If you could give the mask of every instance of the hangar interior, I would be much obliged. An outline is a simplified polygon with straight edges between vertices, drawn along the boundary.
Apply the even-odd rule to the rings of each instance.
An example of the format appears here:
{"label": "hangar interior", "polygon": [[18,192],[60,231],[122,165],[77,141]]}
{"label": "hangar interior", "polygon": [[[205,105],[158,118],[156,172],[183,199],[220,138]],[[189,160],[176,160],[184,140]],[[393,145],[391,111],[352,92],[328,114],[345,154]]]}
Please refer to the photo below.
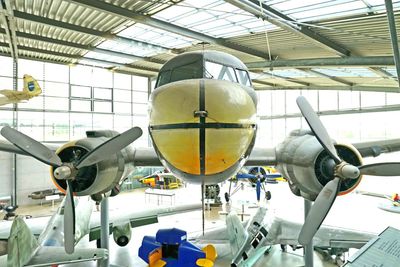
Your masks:
{"label": "hangar interior", "polygon": [[[228,53],[240,59],[247,67],[258,98],[257,115],[258,130],[254,147],[275,147],[294,129],[310,129],[295,102],[299,95],[305,96],[317,113],[332,138],[349,143],[399,138],[400,132],[396,122],[400,115],[399,82],[392,45],[393,33],[389,26],[388,17],[393,16],[396,30],[400,22],[400,1],[368,0],[318,0],[306,1],[284,0],[159,0],[125,0],[56,0],[52,1],[30,0],[0,0],[0,89],[22,90],[24,74],[32,75],[41,86],[43,93],[27,102],[0,106],[0,126],[8,125],[40,142],[58,145],[84,137],[87,130],[109,129],[122,132],[134,126],[142,127],[144,133],[133,145],[140,147],[153,147],[148,131],[148,100],[154,88],[158,72],[165,62],[184,52],[214,50]],[[55,187],[49,176],[48,166],[30,157],[0,151],[0,196],[10,196],[13,204],[21,206],[39,204],[28,196],[31,192]],[[376,178],[361,184],[363,190],[392,194],[399,190],[400,182],[393,178],[386,178],[385,182]],[[386,161],[397,161],[398,153],[383,156]],[[384,3],[390,2],[392,9],[388,10]]]}

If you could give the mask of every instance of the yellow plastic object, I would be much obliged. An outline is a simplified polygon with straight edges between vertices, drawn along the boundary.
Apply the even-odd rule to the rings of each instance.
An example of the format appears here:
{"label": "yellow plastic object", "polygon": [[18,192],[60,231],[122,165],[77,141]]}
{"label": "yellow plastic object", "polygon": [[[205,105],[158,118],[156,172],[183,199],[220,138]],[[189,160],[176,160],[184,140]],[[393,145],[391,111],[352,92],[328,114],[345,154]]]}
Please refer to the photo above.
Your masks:
{"label": "yellow plastic object", "polygon": [[217,256],[217,252],[214,246],[209,244],[210,245],[208,245],[202,249],[206,254],[206,258],[212,261],[213,262],[214,262],[218,255]]}
{"label": "yellow plastic object", "polygon": [[166,265],[166,262],[161,259],[162,257],[162,252],[161,248],[158,248],[154,250],[149,254],[149,267],[162,267]]}
{"label": "yellow plastic object", "polygon": [[201,258],[196,261],[196,265],[203,267],[212,267],[214,266],[214,262],[208,259],[204,258]]}

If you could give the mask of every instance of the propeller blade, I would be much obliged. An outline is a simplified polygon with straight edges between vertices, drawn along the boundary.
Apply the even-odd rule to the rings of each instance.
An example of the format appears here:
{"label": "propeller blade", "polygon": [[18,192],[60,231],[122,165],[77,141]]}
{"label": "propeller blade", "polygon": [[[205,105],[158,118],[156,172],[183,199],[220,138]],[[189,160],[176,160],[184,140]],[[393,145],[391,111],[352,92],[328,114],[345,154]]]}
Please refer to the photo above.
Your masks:
{"label": "propeller blade", "polygon": [[31,156],[44,163],[51,166],[58,167],[62,165],[61,159],[52,151],[44,145],[28,136],[8,126],[4,126],[1,130],[1,134],[9,141],[22,150]]}
{"label": "propeller blade", "polygon": [[325,218],[333,204],[336,198],[338,191],[340,187],[340,178],[336,178],[332,180],[326,184],[317,197],[309,213],[301,230],[298,240],[300,244],[304,245],[309,244]]}
{"label": "propeller blade", "polygon": [[64,210],[64,241],[65,249],[66,253],[71,254],[74,252],[75,238],[75,209],[74,204],[73,193],[72,182],[69,180],[67,180],[67,193],[65,201]]}
{"label": "propeller blade", "polygon": [[298,106],[311,129],[314,134],[320,143],[329,154],[334,160],[337,165],[342,161],[338,156],[335,148],[330,137],[322,123],[317,115],[305,97],[299,96],[296,100]]}
{"label": "propeller blade", "polygon": [[365,165],[359,167],[360,173],[364,175],[385,176],[399,176],[400,174],[400,163],[398,162],[387,162],[385,163],[377,163]]}
{"label": "propeller blade", "polygon": [[101,161],[120,151],[122,149],[127,146],[138,138],[142,135],[142,130],[138,127],[134,127],[112,138],[101,144],[85,155],[77,164],[76,168],[80,169],[79,168],[91,165]]}

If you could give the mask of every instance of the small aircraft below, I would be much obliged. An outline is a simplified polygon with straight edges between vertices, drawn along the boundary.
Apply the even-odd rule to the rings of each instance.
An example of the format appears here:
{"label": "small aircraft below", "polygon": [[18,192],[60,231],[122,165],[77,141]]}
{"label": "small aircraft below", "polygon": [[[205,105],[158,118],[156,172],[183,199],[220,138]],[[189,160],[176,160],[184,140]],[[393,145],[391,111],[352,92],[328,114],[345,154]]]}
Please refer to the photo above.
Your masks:
{"label": "small aircraft below", "polygon": [[381,198],[389,200],[378,204],[378,208],[382,209],[383,210],[396,213],[400,213],[400,196],[397,192],[391,195],[377,193],[357,190],[356,193],[368,196],[376,197]]}
{"label": "small aircraft below", "polygon": [[149,264],[149,267],[197,267],[201,266],[206,267],[212,267],[217,256],[217,253],[214,246],[208,245],[201,249],[187,241],[187,232],[176,228],[170,229],[159,229],[155,237],[151,236],[145,236],[139,249],[139,257]]}
{"label": "small aircraft below", "polygon": [[0,97],[0,106],[3,105],[9,104],[18,103],[25,100],[28,100],[41,94],[43,92],[42,91],[37,81],[32,76],[25,74],[23,77],[23,81],[24,85],[23,87],[23,91],[7,90],[0,90],[0,94],[4,95],[4,97]]}
{"label": "small aircraft below", "polygon": [[138,180],[143,184],[145,184],[153,188],[157,187],[163,189],[173,189],[177,188],[181,185],[181,181],[177,178],[171,173],[167,171],[158,171],[140,179]]}
{"label": "small aircraft below", "polygon": [[[221,227],[207,232],[203,235],[191,237],[190,240],[199,245],[206,243],[220,244],[229,242],[233,256],[231,264],[232,267],[250,267],[256,264],[259,259],[268,253],[271,245],[280,245],[284,250],[287,245],[297,249],[300,244],[298,240],[298,235],[302,228],[302,224],[280,218],[274,216],[264,207],[259,207],[255,215],[245,224],[241,222],[237,214],[233,210],[229,213],[226,219],[226,226]],[[315,248],[324,249],[328,249],[336,254],[331,256],[340,256],[351,248],[360,248],[377,235],[371,233],[341,228],[322,226],[317,232],[313,241]]]}
{"label": "small aircraft below", "polygon": [[[46,266],[95,260],[104,259],[108,257],[108,251],[105,249],[89,249],[75,248],[73,254],[66,254],[64,247],[64,234],[63,230],[65,206],[69,197],[65,197],[57,210],[52,217],[40,217],[23,220],[22,217],[17,217],[12,221],[6,221],[0,222],[0,240],[2,245],[9,248],[0,250],[4,256],[0,256],[0,266],[14,267],[31,266]],[[148,224],[157,223],[159,216],[200,209],[201,208],[200,204],[190,204],[180,205],[173,207],[158,207],[139,211],[129,210],[117,210],[110,213],[110,231],[116,244],[120,246],[126,246],[129,242],[131,238],[131,228]],[[74,197],[76,215],[80,218],[75,223],[75,234],[73,240],[75,246],[82,238],[88,235],[89,241],[100,240],[100,220],[98,211],[92,214],[94,203],[89,197]],[[27,246],[23,244],[32,244]]]}

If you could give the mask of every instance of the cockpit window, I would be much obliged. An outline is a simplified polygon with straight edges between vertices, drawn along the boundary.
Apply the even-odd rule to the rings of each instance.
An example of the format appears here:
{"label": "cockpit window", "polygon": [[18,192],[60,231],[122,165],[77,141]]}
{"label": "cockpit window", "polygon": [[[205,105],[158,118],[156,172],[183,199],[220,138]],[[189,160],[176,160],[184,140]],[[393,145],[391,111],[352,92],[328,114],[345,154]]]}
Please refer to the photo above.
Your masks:
{"label": "cockpit window", "polygon": [[156,87],[162,86],[162,85],[176,81],[191,79],[202,78],[203,75],[202,64],[198,61],[192,63],[180,66],[177,67],[171,70],[165,71],[160,73],[159,76]]}
{"label": "cockpit window", "polygon": [[249,76],[247,71],[236,69],[238,75],[239,81],[240,84],[248,86],[251,86],[251,84]]}
{"label": "cockpit window", "polygon": [[231,67],[226,66],[219,64],[207,61],[205,63],[205,78],[216,79],[221,80],[225,80],[238,83],[234,69]]}

